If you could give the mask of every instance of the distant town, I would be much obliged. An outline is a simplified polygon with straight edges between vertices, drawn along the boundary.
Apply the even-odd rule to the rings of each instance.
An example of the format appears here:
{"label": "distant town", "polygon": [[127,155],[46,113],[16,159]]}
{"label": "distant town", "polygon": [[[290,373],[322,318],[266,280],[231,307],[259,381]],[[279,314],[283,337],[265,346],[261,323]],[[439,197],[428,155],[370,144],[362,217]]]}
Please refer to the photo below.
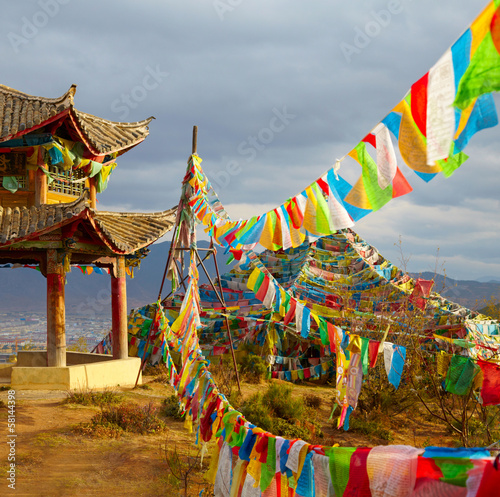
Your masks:
{"label": "distant town", "polygon": [[[0,363],[7,363],[20,350],[45,350],[47,345],[47,324],[45,312],[0,312]],[[86,349],[90,352],[111,329],[111,317],[104,315],[97,315],[94,319],[78,314],[66,314],[66,343],[69,350],[73,347],[79,350]]]}

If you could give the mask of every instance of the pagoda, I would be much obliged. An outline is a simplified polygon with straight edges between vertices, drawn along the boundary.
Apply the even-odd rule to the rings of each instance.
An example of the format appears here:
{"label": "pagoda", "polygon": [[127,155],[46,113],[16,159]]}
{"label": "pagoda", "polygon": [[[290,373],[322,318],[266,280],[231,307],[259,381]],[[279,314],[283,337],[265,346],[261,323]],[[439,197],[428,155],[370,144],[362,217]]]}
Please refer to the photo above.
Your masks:
{"label": "pagoda", "polygon": [[17,263],[38,266],[47,282],[47,338],[46,367],[66,367],[65,310],[65,275],[72,265],[94,265],[107,270],[111,277],[113,359],[128,358],[127,330],[126,265],[128,260],[161,237],[173,227],[176,209],[155,213],[121,213],[100,211],[96,209],[97,195],[107,187],[110,174],[116,166],[116,158],[143,141],[149,133],[148,125],[153,118],[131,123],[114,122],[79,111],[74,106],[75,84],[60,98],[45,98],[32,96],[0,84],[0,264]]}

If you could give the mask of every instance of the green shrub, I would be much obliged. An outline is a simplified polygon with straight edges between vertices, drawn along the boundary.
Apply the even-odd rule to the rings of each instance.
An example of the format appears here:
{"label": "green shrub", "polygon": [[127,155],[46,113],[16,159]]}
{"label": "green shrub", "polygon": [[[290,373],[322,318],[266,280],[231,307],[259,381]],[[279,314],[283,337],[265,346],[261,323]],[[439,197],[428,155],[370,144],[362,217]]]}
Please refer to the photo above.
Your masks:
{"label": "green shrub", "polygon": [[239,370],[244,376],[247,381],[253,383],[259,383],[266,378],[268,368],[265,360],[261,357],[255,354],[249,353],[241,358],[239,362]]}
{"label": "green shrub", "polygon": [[306,406],[311,408],[314,409],[318,409],[322,406],[322,401],[321,397],[315,394],[311,393],[312,394],[306,394],[304,398],[304,402]]}
{"label": "green shrub", "polygon": [[268,405],[273,416],[287,420],[296,419],[302,419],[305,408],[303,397],[292,397],[293,390],[292,386],[282,383],[271,383],[268,388],[268,389],[263,395],[263,402]]}
{"label": "green shrub", "polygon": [[381,422],[377,420],[368,420],[360,418],[351,417],[350,422],[350,431],[355,432],[361,433],[370,436],[374,436],[387,441],[393,441],[393,435],[391,431],[383,426]]}
{"label": "green shrub", "polygon": [[280,383],[272,383],[264,393],[259,392],[253,395],[244,401],[240,408],[240,410],[247,420],[259,427],[274,434],[290,438],[300,438],[307,441],[314,436],[321,437],[322,433],[320,428],[308,419],[305,419],[306,409],[303,397],[292,397],[293,390],[291,386]]}
{"label": "green shrub", "polygon": [[153,433],[165,430],[165,424],[157,415],[158,409],[151,403],[145,406],[141,406],[134,403],[128,403],[103,409],[98,413],[87,423],[83,423],[76,427],[75,431],[83,434],[95,436],[115,438],[120,436],[124,432],[129,432],[143,434]]}
{"label": "green shrub", "polygon": [[159,363],[155,365],[154,366],[148,363],[145,367],[143,371],[143,375],[146,376],[153,376],[155,377],[167,373],[167,370],[165,364],[161,363]]}
{"label": "green shrub", "polygon": [[88,406],[104,406],[118,403],[122,401],[122,395],[116,392],[111,389],[107,389],[103,391],[94,391],[90,389],[83,389],[79,390],[69,391],[67,393],[66,403],[77,404]]}
{"label": "green shrub", "polygon": [[273,420],[273,426],[272,433],[286,438],[293,439],[299,438],[303,440],[307,440],[311,434],[309,430],[296,424],[289,421],[282,419],[278,418]]}
{"label": "green shrub", "polygon": [[162,413],[166,416],[173,419],[180,420],[184,418],[184,415],[181,408],[177,395],[174,394],[169,397],[163,399],[162,408]]}
{"label": "green shrub", "polygon": [[233,390],[227,399],[230,405],[233,406],[239,406],[241,402],[242,396],[241,392],[237,390]]}
{"label": "green shrub", "polygon": [[253,395],[242,404],[240,410],[247,420],[259,427],[267,431],[272,431],[272,416],[271,411],[268,405],[263,403],[262,393],[258,393]]}

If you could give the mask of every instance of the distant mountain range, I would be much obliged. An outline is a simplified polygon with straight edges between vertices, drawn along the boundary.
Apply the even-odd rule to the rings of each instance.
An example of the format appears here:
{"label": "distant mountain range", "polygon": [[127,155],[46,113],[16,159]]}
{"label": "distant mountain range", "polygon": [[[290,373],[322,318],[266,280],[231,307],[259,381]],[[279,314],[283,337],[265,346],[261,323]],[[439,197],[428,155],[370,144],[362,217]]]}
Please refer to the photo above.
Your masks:
{"label": "distant mountain range", "polygon": [[[4,269],[0,268],[0,312],[10,311],[15,312],[25,311],[42,312],[46,310],[46,280],[39,271],[28,268]],[[101,315],[111,315],[110,294],[111,283],[109,275],[101,275],[94,273],[90,275],[85,275],[77,268],[72,268],[71,272],[67,274],[67,284],[65,288],[66,308],[66,314]],[[165,242],[152,245],[148,255],[141,263],[140,269],[134,269],[134,279],[127,278],[127,297],[129,309],[139,307],[157,300],[163,274],[167,260],[170,242]],[[223,251],[219,250],[217,257],[219,268],[221,274],[228,270],[225,264],[227,257],[223,255]],[[216,274],[212,256],[204,263],[210,275]],[[171,283],[166,279],[162,296],[168,295]],[[199,270],[201,283],[208,281],[201,266]],[[200,241],[197,246],[204,248],[208,247],[208,242]],[[202,259],[204,253],[200,251]]]}
{"label": "distant mountain range", "polygon": [[[0,312],[10,311],[15,312],[25,311],[41,312],[46,310],[46,280],[38,271],[26,268],[18,269],[0,269]],[[94,315],[110,315],[110,276],[96,274],[84,275],[76,267],[67,275],[66,296],[66,310],[67,314]],[[134,279],[128,279],[127,285],[128,307],[135,308],[156,301],[168,255],[169,241],[152,245],[150,253],[142,262],[139,270],[135,270]],[[500,299],[500,282],[491,282],[456,280],[438,275],[434,278],[434,273],[424,272],[419,274],[414,273],[410,276],[435,280],[434,290],[450,300],[472,309],[478,309],[484,307],[486,301],[492,297]],[[227,257],[220,248],[217,258],[221,275],[229,269],[225,264]],[[210,275],[215,274],[213,259],[211,257],[205,264]],[[166,281],[162,294],[164,298],[169,292],[170,282]],[[199,270],[201,282],[207,281],[201,266]],[[202,241],[197,245],[201,248],[206,248],[208,243]]]}
{"label": "distant mountain range", "polygon": [[466,280],[456,280],[442,275],[429,272],[418,273],[409,273],[414,278],[422,278],[428,280],[434,279],[435,282],[433,290],[449,300],[460,304],[468,308],[476,310],[484,308],[486,303],[492,298],[500,300],[500,281],[490,280],[492,281]]}

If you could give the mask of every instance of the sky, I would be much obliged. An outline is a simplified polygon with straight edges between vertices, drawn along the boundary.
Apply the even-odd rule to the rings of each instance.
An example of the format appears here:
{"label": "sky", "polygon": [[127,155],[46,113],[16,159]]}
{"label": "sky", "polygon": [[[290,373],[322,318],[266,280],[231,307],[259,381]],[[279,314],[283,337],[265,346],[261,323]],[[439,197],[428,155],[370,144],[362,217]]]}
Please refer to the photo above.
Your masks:
{"label": "sky", "polygon": [[[245,218],[268,211],[300,192],[348,152],[403,98],[413,83],[426,73],[486,6],[486,0],[396,0],[343,2],[328,0],[305,2],[301,0],[147,0],[139,1],[119,0],[24,0],[20,2],[4,2],[0,19],[1,83],[32,95],[57,98],[77,83],[75,105],[79,110],[115,121],[139,121],[154,115],[148,139],[119,158],[108,189],[98,197],[100,210],[151,212],[176,206],[191,146],[193,124],[198,126],[198,150],[203,167],[232,219]],[[476,134],[464,151],[471,157],[450,179],[439,175],[429,183],[422,182],[400,159],[399,166],[415,191],[394,200],[356,224],[353,229],[391,261],[411,272],[437,271],[455,279],[500,278],[500,219],[499,126]],[[352,183],[360,176],[360,166],[349,160],[343,161],[339,173]]]}

